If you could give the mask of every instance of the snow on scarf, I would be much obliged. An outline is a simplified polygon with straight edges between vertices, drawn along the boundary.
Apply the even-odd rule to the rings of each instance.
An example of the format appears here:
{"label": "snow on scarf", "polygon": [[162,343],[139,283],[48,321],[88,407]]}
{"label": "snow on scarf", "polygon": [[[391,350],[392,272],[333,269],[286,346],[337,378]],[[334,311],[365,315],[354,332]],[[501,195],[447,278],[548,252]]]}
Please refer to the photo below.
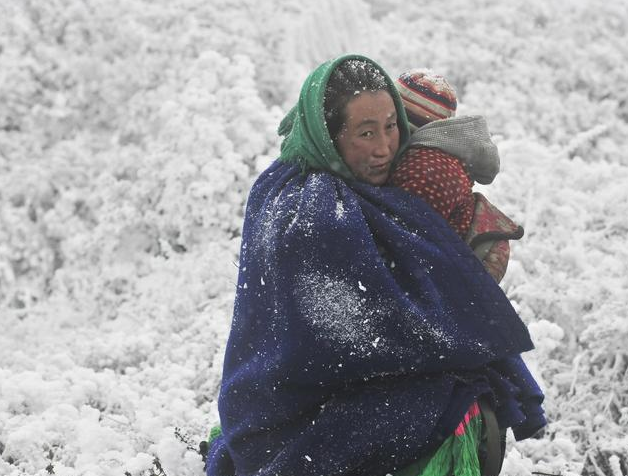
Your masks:
{"label": "snow on scarf", "polygon": [[526,328],[499,287],[448,224],[423,201],[398,189],[344,180],[327,172],[301,173],[297,164],[275,162],[256,182],[249,197],[243,231],[240,266],[232,327],[226,351],[219,407],[223,434],[211,445],[207,463],[207,475],[351,476],[384,474],[406,466],[439,445],[452,434],[472,402],[483,393],[493,400],[500,426],[517,426],[516,436],[524,439],[544,424],[540,391],[517,354],[533,348]]}

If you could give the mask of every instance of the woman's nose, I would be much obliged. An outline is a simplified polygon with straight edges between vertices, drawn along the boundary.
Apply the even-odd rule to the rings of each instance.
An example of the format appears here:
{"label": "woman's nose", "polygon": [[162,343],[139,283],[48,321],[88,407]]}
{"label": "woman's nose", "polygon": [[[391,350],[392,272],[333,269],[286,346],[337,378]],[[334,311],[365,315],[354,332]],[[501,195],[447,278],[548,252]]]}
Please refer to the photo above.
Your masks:
{"label": "woman's nose", "polygon": [[373,155],[377,157],[386,157],[390,155],[392,142],[391,138],[386,135],[383,135],[378,138],[373,151]]}

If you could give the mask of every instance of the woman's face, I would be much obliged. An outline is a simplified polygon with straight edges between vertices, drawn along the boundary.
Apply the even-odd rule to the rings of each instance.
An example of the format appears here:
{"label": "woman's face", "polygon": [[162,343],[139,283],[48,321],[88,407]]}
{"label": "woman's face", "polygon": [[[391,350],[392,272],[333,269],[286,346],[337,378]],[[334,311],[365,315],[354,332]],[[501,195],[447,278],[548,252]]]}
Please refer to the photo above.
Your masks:
{"label": "woman's face", "polygon": [[345,121],[336,140],[337,147],[345,163],[357,179],[373,185],[383,185],[388,178],[393,159],[399,147],[399,131],[397,127],[397,115],[393,99],[387,91],[363,92],[351,99],[345,109]]}

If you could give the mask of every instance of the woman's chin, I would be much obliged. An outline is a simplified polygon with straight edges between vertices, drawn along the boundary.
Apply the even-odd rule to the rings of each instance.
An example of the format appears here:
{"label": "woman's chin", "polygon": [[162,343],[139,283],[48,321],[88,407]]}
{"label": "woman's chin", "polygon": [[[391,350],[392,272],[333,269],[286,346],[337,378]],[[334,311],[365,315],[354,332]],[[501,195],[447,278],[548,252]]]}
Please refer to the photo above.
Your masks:
{"label": "woman's chin", "polygon": [[374,186],[381,186],[385,184],[387,180],[387,176],[384,177],[369,181],[370,184]]}
{"label": "woman's chin", "polygon": [[376,172],[378,173],[372,173],[363,178],[363,180],[371,185],[378,186],[384,185],[387,181],[389,176],[389,169],[385,169],[387,170]]}

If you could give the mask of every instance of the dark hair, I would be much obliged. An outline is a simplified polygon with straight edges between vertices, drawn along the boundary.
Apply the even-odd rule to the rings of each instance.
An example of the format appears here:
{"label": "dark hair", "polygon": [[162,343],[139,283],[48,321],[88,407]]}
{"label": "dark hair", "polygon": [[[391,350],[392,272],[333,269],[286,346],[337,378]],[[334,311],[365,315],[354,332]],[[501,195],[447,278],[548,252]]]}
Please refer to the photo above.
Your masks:
{"label": "dark hair", "polygon": [[346,119],[345,114],[346,105],[354,97],[364,91],[375,92],[389,89],[385,76],[378,68],[368,61],[357,59],[349,59],[339,64],[331,74],[326,86],[324,102],[324,112],[326,124],[331,138],[335,141]]}

